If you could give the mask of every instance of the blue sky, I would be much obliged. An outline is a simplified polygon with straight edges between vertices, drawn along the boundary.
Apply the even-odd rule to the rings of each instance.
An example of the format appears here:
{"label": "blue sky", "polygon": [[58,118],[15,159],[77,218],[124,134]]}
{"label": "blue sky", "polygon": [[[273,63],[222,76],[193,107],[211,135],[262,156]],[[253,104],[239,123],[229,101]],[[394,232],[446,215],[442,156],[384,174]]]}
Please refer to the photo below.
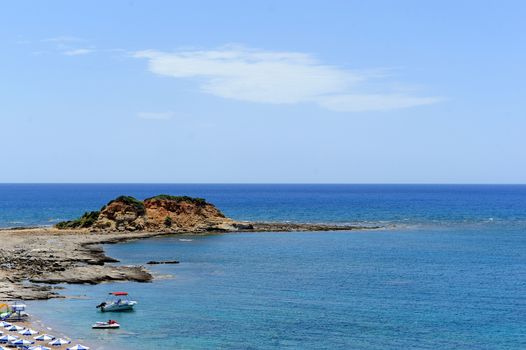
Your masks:
{"label": "blue sky", "polygon": [[0,60],[0,182],[54,182],[375,183],[526,183],[526,67],[526,3],[519,1],[59,1],[5,1],[0,10],[0,38],[2,45]]}

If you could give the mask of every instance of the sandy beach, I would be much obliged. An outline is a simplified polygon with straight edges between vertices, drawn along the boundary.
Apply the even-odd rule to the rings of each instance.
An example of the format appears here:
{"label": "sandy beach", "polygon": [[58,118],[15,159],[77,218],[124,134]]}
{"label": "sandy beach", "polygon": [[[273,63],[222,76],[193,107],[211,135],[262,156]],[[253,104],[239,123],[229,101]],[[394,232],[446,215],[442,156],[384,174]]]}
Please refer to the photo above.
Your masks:
{"label": "sandy beach", "polygon": [[[82,340],[69,338],[69,336],[59,331],[61,330],[54,329],[46,325],[40,320],[30,314],[29,319],[22,321],[9,321],[10,324],[25,328],[26,329],[30,329],[38,332],[39,333],[29,336],[20,335],[18,331],[9,331],[4,328],[0,328],[1,335],[11,335],[28,341],[35,342],[30,346],[44,346],[50,348],[61,350],[64,350],[77,344],[81,344],[84,346],[90,347],[89,342]],[[49,345],[50,340],[40,341],[35,340],[34,338],[44,334],[50,335],[56,339],[60,338],[71,342],[60,346],[52,345],[54,346]],[[6,347],[10,344],[0,344],[0,346]]]}

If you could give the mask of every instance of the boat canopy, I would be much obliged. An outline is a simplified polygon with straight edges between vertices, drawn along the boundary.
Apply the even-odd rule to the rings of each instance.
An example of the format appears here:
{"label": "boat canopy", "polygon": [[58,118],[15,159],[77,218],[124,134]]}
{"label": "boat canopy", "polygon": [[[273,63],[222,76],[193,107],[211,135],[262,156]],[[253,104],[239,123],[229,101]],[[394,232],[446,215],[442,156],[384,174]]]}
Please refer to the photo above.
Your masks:
{"label": "boat canopy", "polygon": [[120,296],[125,296],[129,294],[126,292],[112,292],[108,294],[111,294],[109,295]]}

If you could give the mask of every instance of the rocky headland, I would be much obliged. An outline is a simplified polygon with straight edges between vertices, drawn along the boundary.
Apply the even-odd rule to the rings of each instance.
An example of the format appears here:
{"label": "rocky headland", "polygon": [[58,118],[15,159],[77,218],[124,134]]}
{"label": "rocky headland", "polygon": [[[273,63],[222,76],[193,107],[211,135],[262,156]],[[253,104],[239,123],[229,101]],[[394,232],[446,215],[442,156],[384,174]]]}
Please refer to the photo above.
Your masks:
{"label": "rocky headland", "polygon": [[78,219],[61,222],[52,228],[10,229],[0,231],[0,300],[25,299],[44,299],[60,297],[59,288],[53,286],[60,283],[81,283],[92,284],[111,281],[128,280],[140,282],[149,282],[154,278],[144,266],[128,266],[109,264],[118,261],[105,255],[101,245],[168,234],[200,234],[230,232],[256,232],[315,231],[373,229],[377,227],[346,226],[311,224],[241,222],[228,218],[212,204],[203,199],[181,196],[159,195],[141,201],[129,196],[121,196],[109,202],[98,211],[87,212]]}

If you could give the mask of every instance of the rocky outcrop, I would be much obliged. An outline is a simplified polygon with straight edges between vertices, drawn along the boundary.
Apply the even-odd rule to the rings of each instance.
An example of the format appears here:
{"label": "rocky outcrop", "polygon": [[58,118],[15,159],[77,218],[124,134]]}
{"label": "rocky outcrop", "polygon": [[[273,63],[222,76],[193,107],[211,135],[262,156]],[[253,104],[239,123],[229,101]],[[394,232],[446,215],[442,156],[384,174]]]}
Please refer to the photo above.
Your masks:
{"label": "rocky outcrop", "polygon": [[78,219],[59,223],[56,227],[63,230],[87,230],[91,232],[129,232],[182,233],[231,232],[256,232],[271,231],[275,232],[294,231],[334,231],[338,230],[373,229],[380,228],[376,226],[366,227],[360,226],[320,224],[290,223],[240,222],[228,218],[217,208],[203,199],[183,196],[159,195],[141,201],[129,196],[121,196],[111,201],[99,211],[87,212]]}
{"label": "rocky outcrop", "polygon": [[95,232],[133,232],[137,231],[146,232],[199,232],[237,230],[237,223],[226,217],[213,205],[203,199],[183,196],[159,195],[141,201],[129,196],[121,196],[111,201],[99,211],[88,212],[78,219],[57,224],[56,227],[60,229],[78,229],[85,228]]}
{"label": "rocky outcrop", "polygon": [[162,195],[146,199],[144,203],[146,210],[146,229],[149,231],[170,230],[181,231],[208,231],[217,229],[220,230],[234,223],[233,220],[227,218],[213,205],[202,199],[187,197],[178,197]]}
{"label": "rocky outcrop", "polygon": [[308,232],[331,231],[346,231],[370,229],[379,229],[383,227],[375,225],[366,226],[350,225],[319,224],[300,223],[258,222],[254,222],[252,223],[247,223],[243,225],[238,225],[238,231],[243,232]]}
{"label": "rocky outcrop", "polygon": [[102,208],[96,220],[90,228],[94,230],[117,231],[143,231],[146,226],[146,211],[144,203],[130,196],[121,196],[109,202],[109,203]]}
{"label": "rocky outcrop", "polygon": [[81,284],[96,284],[109,281],[125,281],[148,282],[152,280],[153,276],[141,266],[76,266],[61,272],[44,273],[29,279],[30,282],[37,283],[58,284],[58,283]]}
{"label": "rocky outcrop", "polygon": [[[61,296],[56,292],[57,287],[48,286],[49,284],[68,283],[82,283],[93,284],[110,281],[126,281],[149,282],[153,277],[143,266],[106,265],[107,262],[115,262],[118,261],[105,255],[104,251],[98,243],[105,242],[105,240],[116,241],[123,239],[122,237],[107,237],[107,234],[99,238],[94,235],[85,235],[62,233],[58,235],[52,231],[43,230],[39,232],[35,230],[28,234],[8,234],[9,231],[0,232],[0,239],[3,239],[4,244],[0,251],[0,300],[15,299],[47,299]],[[128,236],[131,234],[120,234]]]}

